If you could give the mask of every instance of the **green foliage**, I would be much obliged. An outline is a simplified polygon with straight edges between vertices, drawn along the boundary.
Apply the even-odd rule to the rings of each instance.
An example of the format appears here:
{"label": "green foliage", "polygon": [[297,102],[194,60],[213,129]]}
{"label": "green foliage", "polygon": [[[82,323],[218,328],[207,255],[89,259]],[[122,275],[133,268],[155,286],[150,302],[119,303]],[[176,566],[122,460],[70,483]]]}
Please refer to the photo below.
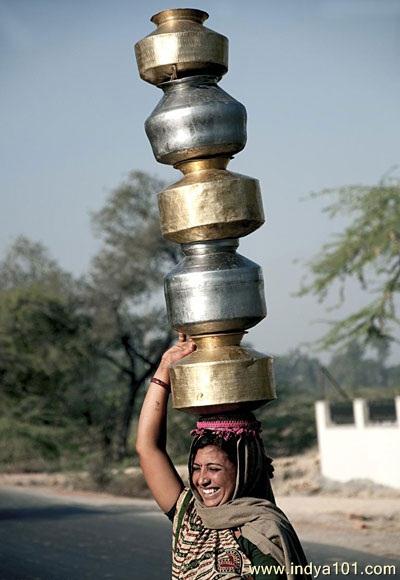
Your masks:
{"label": "green foliage", "polygon": [[314,402],[320,399],[342,400],[343,394],[350,398],[358,397],[373,398],[391,398],[400,392],[400,365],[390,367],[386,366],[387,348],[379,342],[380,355],[376,359],[367,357],[365,349],[354,340],[331,358],[328,369],[338,387],[327,380],[323,365],[317,358],[308,356],[297,349],[284,356],[277,357],[275,365],[278,399],[256,413],[263,424],[263,435],[265,447],[274,457],[297,454],[317,444]]}
{"label": "green foliage", "polygon": [[70,274],[63,271],[58,265],[50,256],[47,249],[40,242],[34,242],[23,236],[18,236],[14,242],[8,250],[1,263],[0,270],[0,290],[30,288],[33,286],[45,288],[59,294],[64,294],[64,290],[70,290],[73,284],[73,280]]}
{"label": "green foliage", "polygon": [[17,398],[30,394],[43,395],[51,401],[53,405],[62,401],[64,390],[68,384],[80,378],[83,369],[89,362],[90,353],[85,336],[86,320],[84,316],[72,309],[71,303],[54,293],[35,284],[31,287],[11,289],[0,292],[0,348],[2,355],[0,366],[3,392]]}
{"label": "green foliage", "polygon": [[[0,264],[0,394],[12,411],[6,422],[21,426],[13,433],[20,449],[25,449],[30,434],[37,443],[31,451],[33,455],[42,454],[43,461],[50,460],[49,452],[34,434],[43,429],[63,429],[72,427],[81,432],[80,439],[88,454],[97,450],[105,462],[128,454],[127,443],[137,392],[154,370],[162,353],[170,344],[172,337],[160,299],[163,275],[179,258],[178,246],[168,243],[161,237],[155,195],[164,185],[159,181],[141,172],[132,172],[124,183],[112,191],[103,209],[93,216],[97,232],[104,241],[86,279],[75,280],[58,266],[42,245],[21,237],[15,241]],[[0,419],[5,419],[5,409],[1,408]],[[15,461],[20,456],[15,450]],[[54,459],[58,452],[55,446]]]}
{"label": "green foliage", "polygon": [[317,385],[321,384],[321,372],[320,374],[321,363],[317,358],[308,356],[299,349],[294,349],[286,355],[282,355],[276,358],[274,365],[276,376],[276,381],[279,387],[279,392],[292,393],[311,393],[315,394]]}
{"label": "green foliage", "polygon": [[285,355],[277,357],[274,364],[276,377],[278,399],[257,412],[257,416],[263,425],[263,438],[266,451],[274,457],[296,454],[316,444],[316,432],[314,414],[314,401],[321,397],[321,385],[320,364],[319,360],[302,353],[298,348]]}
{"label": "green foliage", "polygon": [[26,469],[43,466],[62,465],[65,459],[89,449],[91,440],[96,433],[96,419],[101,420],[100,408],[101,398],[96,379],[98,372],[90,332],[90,319],[81,307],[72,278],[63,272],[49,257],[43,247],[24,238],[18,238],[0,264],[0,277],[3,282],[0,291],[0,428],[2,435],[2,444],[0,454],[0,464],[25,465]]}
{"label": "green foliage", "polygon": [[0,265],[0,278],[2,282],[0,289],[0,394],[16,402],[15,411],[32,422],[48,423],[63,415],[68,404],[68,389],[82,380],[85,372],[91,364],[91,352],[87,331],[87,317],[81,312],[74,296],[72,278],[61,271],[42,246],[31,242],[25,238],[18,238],[9,251]]}
{"label": "green foliage", "polygon": [[137,394],[156,367],[163,352],[170,345],[173,335],[166,319],[165,307],[161,299],[163,276],[178,261],[180,253],[179,246],[163,239],[160,232],[156,195],[164,186],[162,182],[142,172],[131,172],[126,181],[112,191],[103,209],[93,215],[93,220],[96,232],[103,239],[103,246],[93,262],[84,291],[84,301],[92,319],[91,333],[93,341],[96,345],[98,357],[108,362],[114,373],[114,381],[124,385],[124,392],[120,397],[120,409],[114,420],[113,457],[120,460],[128,453],[128,440]]}
{"label": "green foliage", "polygon": [[370,358],[366,356],[365,348],[356,341],[352,341],[348,345],[346,349],[340,351],[333,355],[328,366],[329,370],[338,382],[344,387],[349,389],[351,395],[353,396],[356,389],[361,386],[374,388],[379,387],[387,387],[391,385],[390,369],[385,364],[386,359],[388,354],[387,350],[383,353],[381,348],[380,355],[376,358]]}
{"label": "green foliage", "polygon": [[325,211],[331,219],[342,215],[351,222],[342,233],[333,236],[332,240],[324,245],[321,251],[308,265],[309,279],[300,290],[299,295],[313,294],[321,301],[326,300],[330,291],[338,284],[341,305],[345,298],[346,283],[351,279],[358,280],[361,286],[371,298],[370,302],[344,319],[331,323],[331,328],[320,342],[321,349],[348,343],[355,339],[361,339],[365,343],[376,345],[378,339],[382,342],[397,341],[396,332],[400,323],[396,308],[396,302],[400,289],[400,180],[386,175],[377,186],[352,185],[335,189],[327,189],[312,195],[312,197],[327,197],[330,201]]}
{"label": "green foliage", "polygon": [[104,207],[92,216],[95,231],[103,242],[103,247],[94,260],[90,275],[91,284],[100,292],[100,298],[119,304],[124,301],[129,301],[127,307],[148,300],[148,296],[161,291],[164,274],[176,263],[179,253],[179,245],[168,242],[161,236],[156,196],[165,186],[164,182],[138,171],[129,173],[127,180],[112,191]]}
{"label": "green foliage", "polygon": [[297,454],[317,444],[314,406],[315,398],[311,394],[288,392],[284,391],[278,395],[278,400],[271,403],[260,411],[257,412],[258,419],[262,421],[263,429],[262,435],[267,453],[275,457],[292,455]]}
{"label": "green foliage", "polygon": [[[67,420],[55,422],[49,421],[44,422],[37,407],[37,398],[31,397],[24,401],[25,410],[30,406],[34,412],[23,414],[19,408],[15,406],[15,401],[7,401],[3,396],[1,402],[0,427],[0,467],[3,471],[8,469],[29,472],[45,470],[58,470],[77,465],[77,458],[87,450],[82,447],[82,431],[79,426]],[[33,421],[32,415],[36,415]]]}

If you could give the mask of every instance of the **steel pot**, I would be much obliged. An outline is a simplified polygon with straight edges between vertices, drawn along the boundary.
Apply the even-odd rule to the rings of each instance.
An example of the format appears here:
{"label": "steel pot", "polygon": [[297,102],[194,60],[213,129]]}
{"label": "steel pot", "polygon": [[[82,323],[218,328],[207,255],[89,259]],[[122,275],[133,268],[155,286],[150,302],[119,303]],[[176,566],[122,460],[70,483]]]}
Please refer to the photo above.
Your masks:
{"label": "steel pot", "polygon": [[143,80],[156,85],[175,78],[207,72],[221,76],[228,71],[228,38],[203,26],[203,22],[210,16],[205,11],[194,9],[172,9],[159,12],[150,19],[158,28],[146,37],[135,44],[135,53],[140,76]]}
{"label": "steel pot", "polygon": [[259,183],[256,179],[224,170],[228,161],[220,157],[207,160],[201,160],[185,164],[182,169],[186,174],[184,178],[164,190],[158,195],[161,229],[163,236],[178,243],[187,243],[197,241],[211,240],[245,236],[260,227],[264,222],[264,217]]}
{"label": "steel pot", "polygon": [[164,287],[168,314],[171,325],[178,331],[191,335],[209,334],[247,329],[255,325],[266,316],[266,309],[262,271],[259,266],[236,252],[239,242],[235,239],[221,240],[181,245],[185,257],[165,278]]}
{"label": "steel pot", "polygon": [[220,413],[231,411],[257,408],[276,398],[275,384],[273,370],[273,359],[250,348],[240,346],[240,340],[243,333],[234,334],[194,337],[197,347],[195,351],[171,366],[170,371],[173,401],[174,408],[195,414]]}
{"label": "steel pot", "polygon": [[217,76],[200,75],[171,81],[161,85],[165,95],[145,122],[145,129],[153,150],[154,155],[159,162],[167,164],[174,164],[194,158],[219,156],[230,157],[243,149],[246,143],[246,124],[247,116],[245,107],[220,88],[217,84]]}

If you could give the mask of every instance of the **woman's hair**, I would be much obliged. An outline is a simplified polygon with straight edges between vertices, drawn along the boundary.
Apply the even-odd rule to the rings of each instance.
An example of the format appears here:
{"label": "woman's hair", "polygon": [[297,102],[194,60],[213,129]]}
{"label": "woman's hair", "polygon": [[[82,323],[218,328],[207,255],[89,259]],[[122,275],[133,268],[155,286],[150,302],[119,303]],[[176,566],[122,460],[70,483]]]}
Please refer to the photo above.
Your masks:
{"label": "woman's hair", "polygon": [[232,464],[237,468],[237,449],[236,442],[232,439],[225,440],[225,439],[217,434],[210,431],[210,432],[200,436],[196,443],[196,454],[198,450],[211,445],[218,447],[221,451],[225,452]]}

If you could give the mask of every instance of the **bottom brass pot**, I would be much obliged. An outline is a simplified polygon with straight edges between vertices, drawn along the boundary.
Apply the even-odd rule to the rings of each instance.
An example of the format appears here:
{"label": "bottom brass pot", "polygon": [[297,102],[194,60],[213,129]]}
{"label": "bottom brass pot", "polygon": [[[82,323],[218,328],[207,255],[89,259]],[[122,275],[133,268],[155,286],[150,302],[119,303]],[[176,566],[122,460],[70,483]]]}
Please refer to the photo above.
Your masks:
{"label": "bottom brass pot", "polygon": [[195,414],[209,414],[248,409],[254,409],[276,398],[273,368],[273,359],[250,348],[240,346],[240,341],[244,333],[233,334],[207,335],[200,337],[192,337],[197,346],[196,351],[172,365],[170,370],[173,401],[173,408]]}

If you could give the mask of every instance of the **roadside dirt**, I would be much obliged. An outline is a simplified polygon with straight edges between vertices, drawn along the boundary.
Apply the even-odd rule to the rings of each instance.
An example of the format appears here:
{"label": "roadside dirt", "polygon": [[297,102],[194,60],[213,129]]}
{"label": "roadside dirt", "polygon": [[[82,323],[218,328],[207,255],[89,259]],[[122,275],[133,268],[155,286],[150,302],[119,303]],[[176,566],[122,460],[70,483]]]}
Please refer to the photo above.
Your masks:
{"label": "roadside dirt", "polygon": [[400,559],[400,503],[398,499],[382,498],[348,498],[328,495],[307,497],[301,496],[277,496],[277,503],[288,516],[303,541],[323,543],[361,551],[371,554],[396,559]]}

